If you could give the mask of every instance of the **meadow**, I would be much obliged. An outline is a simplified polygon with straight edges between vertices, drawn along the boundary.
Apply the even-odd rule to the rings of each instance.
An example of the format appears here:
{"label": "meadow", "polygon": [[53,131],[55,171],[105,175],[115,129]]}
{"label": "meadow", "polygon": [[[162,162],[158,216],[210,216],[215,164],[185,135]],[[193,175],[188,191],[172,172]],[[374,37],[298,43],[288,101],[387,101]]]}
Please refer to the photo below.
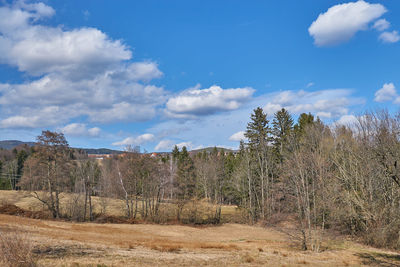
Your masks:
{"label": "meadow", "polygon": [[[373,248],[358,243],[343,236],[336,236],[332,233],[326,235],[323,242],[321,252],[303,251],[294,237],[296,233],[293,223],[289,221],[283,222],[275,226],[249,225],[230,223],[214,226],[205,226],[170,224],[161,225],[157,224],[137,223],[130,224],[124,223],[115,224],[109,223],[80,223],[60,220],[36,219],[19,216],[0,214],[0,230],[3,236],[9,237],[18,236],[31,248],[32,257],[39,266],[230,266],[361,266],[365,265],[376,266],[398,266],[400,262],[398,254],[392,251]],[[0,200],[2,204],[15,205],[24,210],[39,211],[40,206],[28,192],[0,191]],[[107,209],[110,215],[117,216],[123,215],[123,202],[118,200],[112,200]],[[223,206],[223,213],[232,215],[237,208],[231,206]],[[68,196],[64,196],[63,203],[67,203]],[[99,202],[94,206],[100,206],[101,199],[95,199]]]}

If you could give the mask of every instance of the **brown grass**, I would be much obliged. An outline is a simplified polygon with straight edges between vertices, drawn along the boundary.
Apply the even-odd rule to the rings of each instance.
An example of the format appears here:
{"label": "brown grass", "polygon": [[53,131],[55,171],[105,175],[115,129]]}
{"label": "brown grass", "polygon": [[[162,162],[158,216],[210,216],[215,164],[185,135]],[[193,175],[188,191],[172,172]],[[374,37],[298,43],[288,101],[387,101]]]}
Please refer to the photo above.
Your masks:
{"label": "brown grass", "polygon": [[36,261],[34,258],[32,251],[32,244],[26,236],[26,235],[16,232],[6,232],[2,231],[0,234],[0,260],[1,266],[20,267],[32,267],[36,266]]}
{"label": "brown grass", "polygon": [[[0,206],[6,206],[11,205],[20,210],[12,213],[0,211],[0,214],[16,215],[33,218],[49,219],[51,217],[46,206],[34,197],[32,193],[25,191],[13,191],[3,190],[0,195]],[[140,215],[141,202],[138,206],[139,208],[136,220],[127,220],[123,218],[125,215],[125,205],[124,200],[109,198],[92,197],[93,208],[93,212],[99,216],[95,221],[99,223],[134,223],[143,221]],[[181,216],[183,222],[191,223],[204,224],[212,222],[212,218],[215,213],[216,206],[204,200],[198,201],[190,201],[184,208]],[[160,205],[160,221],[157,223],[173,223],[176,219],[176,205],[167,202]],[[234,206],[224,205],[221,212],[222,216],[222,222],[242,222],[242,213]],[[62,214],[69,214],[71,200],[75,195],[65,193],[60,194],[60,208]],[[196,220],[192,218],[194,209],[196,212]],[[39,195],[43,195],[43,192],[38,192]]]}
{"label": "brown grass", "polygon": [[[117,224],[77,223],[58,221],[53,221],[0,214],[0,231],[13,233],[18,232],[24,232],[24,239],[33,246],[33,256],[37,258],[39,266],[178,266],[284,266],[358,266],[369,264],[380,266],[400,266],[400,258],[397,254],[386,250],[379,250],[342,239],[338,240],[326,240],[324,245],[327,249],[320,253],[305,252],[294,246],[286,234],[273,228],[235,224],[224,224],[220,226],[200,227],[177,225],[135,224]],[[9,203],[31,211],[40,210],[41,207],[29,207],[28,203],[36,203],[22,191],[20,195],[13,193],[9,195]],[[112,212],[106,216],[118,216]],[[0,198],[4,197],[1,191]]]}

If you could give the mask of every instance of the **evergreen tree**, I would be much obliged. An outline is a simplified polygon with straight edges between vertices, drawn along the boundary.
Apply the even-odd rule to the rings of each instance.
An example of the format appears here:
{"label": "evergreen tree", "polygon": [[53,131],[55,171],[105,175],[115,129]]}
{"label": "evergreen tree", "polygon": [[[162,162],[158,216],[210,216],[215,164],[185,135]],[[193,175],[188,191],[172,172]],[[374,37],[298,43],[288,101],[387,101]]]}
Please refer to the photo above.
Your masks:
{"label": "evergreen tree", "polygon": [[251,147],[259,147],[257,148],[264,146],[268,140],[268,136],[271,131],[271,130],[268,124],[269,122],[267,119],[267,115],[264,113],[262,108],[259,107],[255,109],[251,115],[251,120],[248,124],[247,127],[247,131],[245,132],[245,136],[248,140]]}
{"label": "evergreen tree", "polygon": [[270,153],[268,143],[271,139],[270,137],[271,131],[267,117],[267,115],[263,112],[262,108],[257,107],[251,115],[251,120],[247,126],[247,130],[245,134],[249,142],[250,150],[252,159],[250,160],[253,167],[249,167],[254,171],[255,179],[252,179],[250,174],[249,178],[253,182],[249,182],[250,186],[249,194],[254,194],[254,198],[259,200],[256,206],[248,207],[254,222],[260,212],[261,219],[265,219],[267,209],[271,208],[266,206],[271,197],[270,190],[271,184],[269,175],[272,170]]}
{"label": "evergreen tree", "polygon": [[179,157],[179,152],[180,154],[178,147],[175,145],[172,151],[172,156],[174,160],[178,159]]}
{"label": "evergreen tree", "polygon": [[294,129],[296,136],[300,136],[304,133],[306,128],[308,125],[312,125],[314,122],[314,117],[311,113],[305,114],[307,113],[301,113],[298,119],[298,123],[294,126]]}
{"label": "evergreen tree", "polygon": [[273,138],[273,143],[276,151],[278,155],[279,161],[282,162],[283,158],[284,151],[288,141],[290,135],[293,129],[293,119],[290,114],[286,109],[282,108],[279,112],[278,110],[274,115],[274,118],[272,123],[273,127],[272,132],[274,137]]}
{"label": "evergreen tree", "polygon": [[179,154],[178,159],[178,168],[176,177],[175,182],[176,190],[177,190],[176,194],[178,199],[178,208],[177,219],[180,220],[180,216],[184,206],[190,199],[194,197],[196,184],[195,177],[195,170],[194,163],[189,154],[185,146],[184,146]]}

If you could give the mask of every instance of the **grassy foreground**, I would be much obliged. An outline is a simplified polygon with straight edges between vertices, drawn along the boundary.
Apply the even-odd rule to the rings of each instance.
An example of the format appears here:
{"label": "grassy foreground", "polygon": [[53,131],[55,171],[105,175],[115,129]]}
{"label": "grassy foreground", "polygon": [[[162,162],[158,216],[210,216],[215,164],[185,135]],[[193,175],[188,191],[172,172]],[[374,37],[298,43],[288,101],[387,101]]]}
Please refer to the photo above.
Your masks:
{"label": "grassy foreground", "polygon": [[[400,266],[400,257],[396,253],[364,246],[341,238],[329,238],[324,244],[325,250],[319,253],[301,251],[298,246],[277,228],[269,228],[236,224],[225,224],[221,226],[199,227],[176,225],[133,224],[111,224],[77,223],[59,221],[41,220],[1,214],[0,219],[0,232],[17,232],[23,235],[26,240],[32,244],[34,255],[40,266],[200,266],[326,266],[360,266],[364,265],[379,266]],[[22,192],[14,192],[0,191],[0,198],[27,210],[32,203],[29,199],[29,195]]]}

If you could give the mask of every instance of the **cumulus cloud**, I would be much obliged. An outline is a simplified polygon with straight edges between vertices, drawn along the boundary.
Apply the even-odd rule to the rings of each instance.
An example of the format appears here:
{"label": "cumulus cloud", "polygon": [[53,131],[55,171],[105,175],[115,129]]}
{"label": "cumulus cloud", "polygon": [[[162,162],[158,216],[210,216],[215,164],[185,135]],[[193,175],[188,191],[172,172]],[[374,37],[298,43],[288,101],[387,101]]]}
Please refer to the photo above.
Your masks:
{"label": "cumulus cloud", "polygon": [[382,16],[387,10],[382,4],[371,4],[361,0],[359,1],[340,4],[330,7],[325,13],[321,13],[315,21],[311,25],[308,30],[310,35],[314,38],[314,41],[317,46],[326,46],[338,44],[348,41],[359,31],[366,30],[368,29],[368,24]]}
{"label": "cumulus cloud", "polygon": [[32,79],[21,83],[0,83],[0,127],[28,128],[46,127],[68,123],[76,117],[88,117],[91,122],[106,123],[124,121],[142,121],[150,119],[156,114],[156,108],[165,103],[167,93],[163,88],[148,84],[148,82],[163,75],[156,62],[133,62],[131,49],[120,40],[114,40],[101,31],[95,28],[79,28],[67,30],[60,26],[49,26],[43,23],[45,19],[55,14],[54,9],[43,3],[28,4],[23,1],[18,1],[13,4],[0,7],[0,63],[15,67]]}
{"label": "cumulus cloud", "polygon": [[373,28],[379,31],[383,31],[389,28],[390,26],[390,22],[389,22],[385,19],[380,19],[378,20],[374,23]]}
{"label": "cumulus cloud", "polygon": [[395,43],[399,41],[400,40],[400,36],[398,32],[399,31],[393,31],[391,32],[384,32],[380,34],[379,39],[384,43]]}
{"label": "cumulus cloud", "polygon": [[90,136],[95,137],[100,135],[101,129],[97,127],[89,128],[87,128],[87,125],[83,123],[71,123],[59,129],[60,131],[67,135],[74,136]]}
{"label": "cumulus cloud", "polygon": [[128,137],[121,141],[112,143],[113,146],[118,146],[137,145],[141,145],[155,140],[155,136],[152,134],[147,133],[136,137]]}
{"label": "cumulus cloud", "polygon": [[239,141],[244,140],[246,139],[245,135],[245,131],[241,131],[237,132],[230,136],[229,139],[231,141]]}
{"label": "cumulus cloud", "polygon": [[194,88],[189,89],[176,96],[172,97],[167,101],[165,113],[170,117],[177,118],[193,118],[204,115],[208,115],[223,111],[228,111],[237,109],[244,103],[250,100],[255,90],[249,87],[241,88],[223,89],[220,87],[215,85],[205,89],[200,89],[199,85]]}
{"label": "cumulus cloud", "polygon": [[358,103],[363,100],[351,98],[351,90],[343,89],[336,89],[332,90],[324,90],[312,92],[308,92],[303,90],[297,91],[284,91],[270,95],[271,99],[263,108],[266,113],[271,116],[277,111],[284,108],[295,114],[299,114],[305,112],[311,112],[322,118],[335,118],[347,114],[349,110],[348,108],[351,104]]}
{"label": "cumulus cloud", "polygon": [[374,101],[379,102],[395,101],[398,97],[398,95],[395,87],[393,83],[385,83],[377,92],[376,90]]}

